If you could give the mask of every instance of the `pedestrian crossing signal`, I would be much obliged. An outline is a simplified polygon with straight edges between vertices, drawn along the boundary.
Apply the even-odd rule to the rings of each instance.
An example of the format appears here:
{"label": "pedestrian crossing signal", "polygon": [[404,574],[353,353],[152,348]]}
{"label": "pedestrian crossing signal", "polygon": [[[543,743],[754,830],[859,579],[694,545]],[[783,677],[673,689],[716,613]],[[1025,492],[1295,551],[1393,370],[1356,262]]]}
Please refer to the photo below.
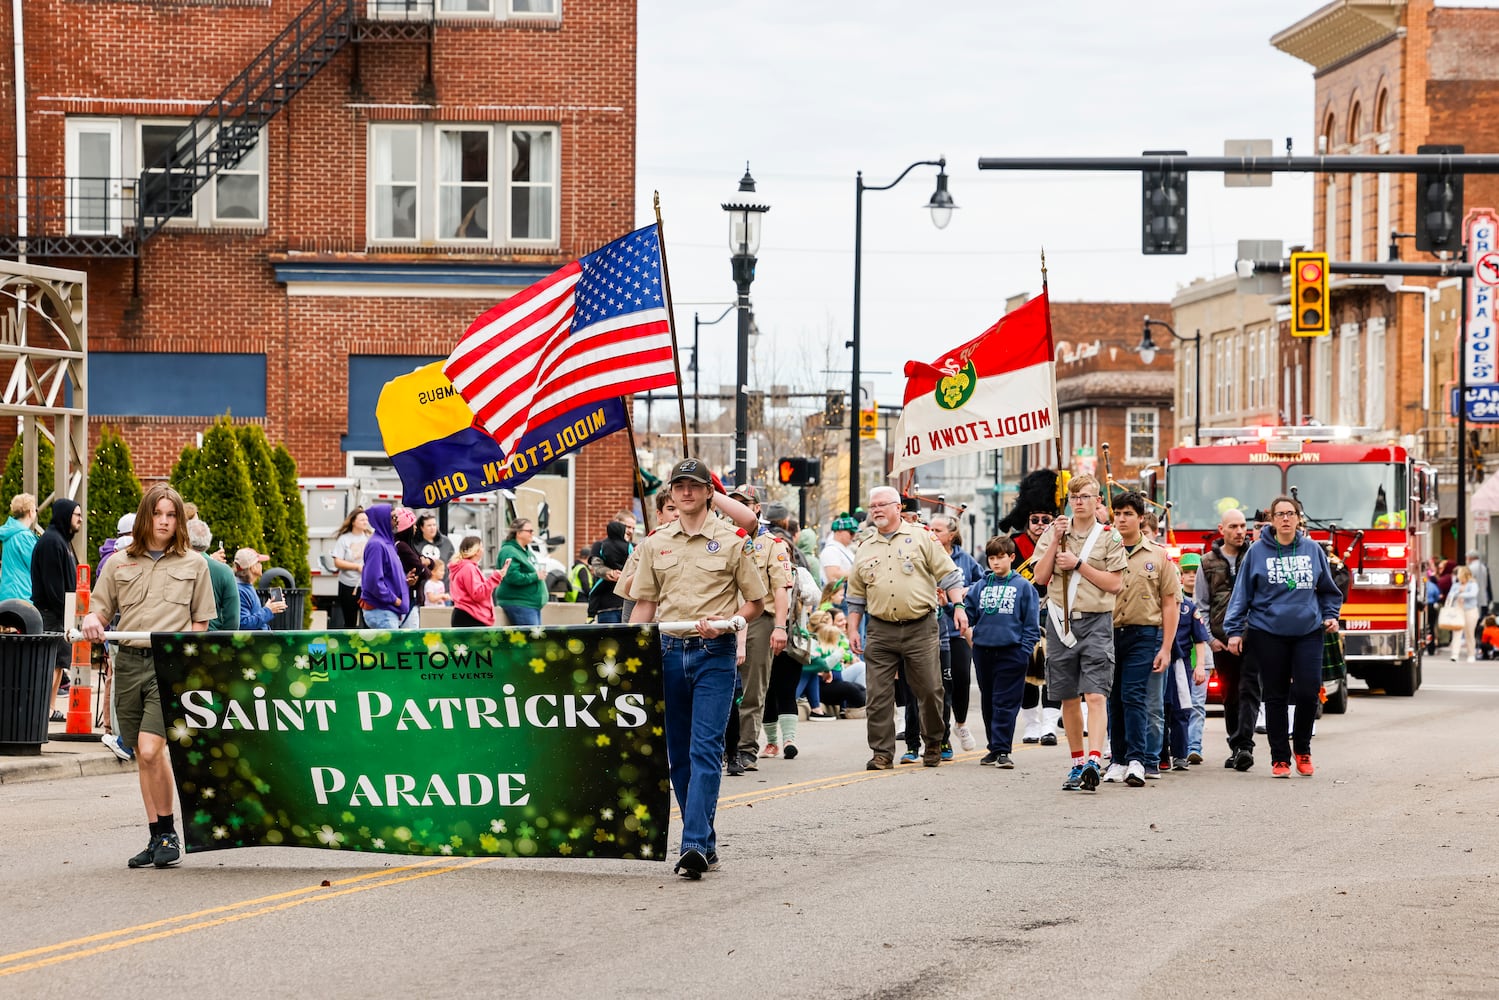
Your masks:
{"label": "pedestrian crossing signal", "polygon": [[1316,337],[1328,335],[1331,330],[1328,289],[1328,254],[1320,252],[1300,252],[1291,254],[1292,292],[1291,334],[1297,337]]}
{"label": "pedestrian crossing signal", "polygon": [[783,457],[777,461],[777,479],[780,484],[794,486],[816,486],[820,477],[820,461],[803,457]]}
{"label": "pedestrian crossing signal", "polygon": [[878,412],[876,408],[860,409],[859,418],[859,431],[861,439],[876,439],[878,429]]}

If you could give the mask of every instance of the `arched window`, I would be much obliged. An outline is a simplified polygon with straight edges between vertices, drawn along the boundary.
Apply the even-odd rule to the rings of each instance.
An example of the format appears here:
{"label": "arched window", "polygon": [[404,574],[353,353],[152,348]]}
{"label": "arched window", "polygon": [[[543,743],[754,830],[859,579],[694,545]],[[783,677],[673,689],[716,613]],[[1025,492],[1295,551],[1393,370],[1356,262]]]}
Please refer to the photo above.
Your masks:
{"label": "arched window", "polygon": [[1333,114],[1329,111],[1325,118],[1323,128],[1320,135],[1319,153],[1328,153],[1332,152],[1332,142],[1334,134],[1335,123]]}
{"label": "arched window", "polygon": [[1388,133],[1391,127],[1389,120],[1388,89],[1381,89],[1376,98],[1374,125],[1375,131],[1379,133]]}
{"label": "arched window", "polygon": [[1363,131],[1362,112],[1361,102],[1355,100],[1351,107],[1348,124],[1347,137],[1347,143],[1352,146],[1358,142]]}

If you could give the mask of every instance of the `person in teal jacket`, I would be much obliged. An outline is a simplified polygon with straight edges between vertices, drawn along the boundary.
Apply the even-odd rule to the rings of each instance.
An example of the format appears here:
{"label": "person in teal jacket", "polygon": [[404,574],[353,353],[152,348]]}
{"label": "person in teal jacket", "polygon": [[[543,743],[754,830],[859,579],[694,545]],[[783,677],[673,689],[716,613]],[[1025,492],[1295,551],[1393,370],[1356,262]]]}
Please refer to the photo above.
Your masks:
{"label": "person in teal jacket", "polygon": [[0,529],[0,600],[18,599],[29,600],[31,595],[31,556],[37,540],[35,526],[37,511],[37,501],[31,494],[21,493],[12,498],[9,518]]}
{"label": "person in teal jacket", "polygon": [[504,579],[494,592],[495,604],[499,606],[513,626],[539,626],[541,622],[541,609],[547,603],[548,595],[545,581],[540,575],[529,547],[535,532],[534,523],[528,519],[520,518],[513,523],[497,557],[497,566],[511,562]]}

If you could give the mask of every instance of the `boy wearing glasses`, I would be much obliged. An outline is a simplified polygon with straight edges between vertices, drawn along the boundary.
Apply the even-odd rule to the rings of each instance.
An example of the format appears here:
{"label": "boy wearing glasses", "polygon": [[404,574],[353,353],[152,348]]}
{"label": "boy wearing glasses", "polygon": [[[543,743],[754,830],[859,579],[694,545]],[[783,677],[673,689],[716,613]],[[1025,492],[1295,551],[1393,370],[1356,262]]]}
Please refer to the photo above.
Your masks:
{"label": "boy wearing glasses", "polygon": [[[1094,477],[1086,475],[1073,478],[1067,486],[1072,516],[1056,518],[1038,543],[1034,583],[1047,589],[1046,640],[1046,677],[1049,693],[1062,702],[1064,725],[1071,754],[1071,768],[1062,789],[1095,791],[1101,778],[1102,725],[1114,675],[1113,615],[1116,595],[1122,590],[1126,556],[1120,537],[1097,520],[1100,486]],[[1095,722],[1088,734],[1086,760],[1083,742],[1082,700],[1087,702],[1089,715]]]}

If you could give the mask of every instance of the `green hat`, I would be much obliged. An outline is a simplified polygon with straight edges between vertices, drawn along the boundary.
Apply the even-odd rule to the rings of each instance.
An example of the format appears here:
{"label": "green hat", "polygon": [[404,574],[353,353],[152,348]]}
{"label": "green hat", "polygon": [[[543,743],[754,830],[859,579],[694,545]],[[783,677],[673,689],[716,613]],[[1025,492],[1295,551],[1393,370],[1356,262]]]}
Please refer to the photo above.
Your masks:
{"label": "green hat", "polygon": [[1201,564],[1201,558],[1200,554],[1193,552],[1187,552],[1182,554],[1180,561],[1180,567],[1183,569],[1192,569],[1199,568]]}
{"label": "green hat", "polygon": [[831,527],[832,531],[845,531],[856,532],[858,529],[858,522],[853,516],[845,511],[833,519]]}

